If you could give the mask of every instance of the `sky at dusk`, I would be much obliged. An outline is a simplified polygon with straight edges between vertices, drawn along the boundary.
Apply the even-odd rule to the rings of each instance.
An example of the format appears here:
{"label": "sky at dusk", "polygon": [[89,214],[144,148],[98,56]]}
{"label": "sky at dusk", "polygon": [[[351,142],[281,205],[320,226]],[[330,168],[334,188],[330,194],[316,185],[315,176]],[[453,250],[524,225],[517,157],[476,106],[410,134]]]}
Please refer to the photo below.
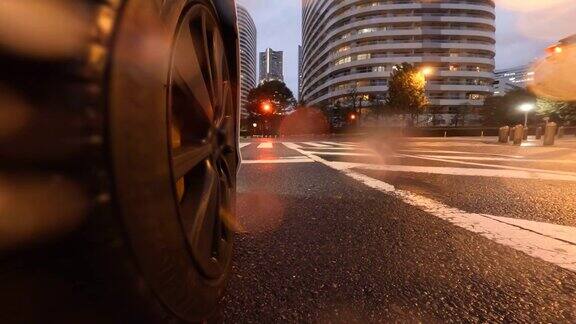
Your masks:
{"label": "sky at dusk", "polygon": [[[564,37],[576,33],[576,0],[497,0],[497,53],[496,62],[497,68],[506,68],[530,63],[541,55],[546,47]],[[259,51],[263,51],[268,47],[277,50],[284,51],[284,71],[285,81],[291,90],[297,95],[298,73],[298,46],[301,42],[301,13],[300,0],[237,0],[238,3],[246,7],[254,19],[258,34],[257,46]]]}

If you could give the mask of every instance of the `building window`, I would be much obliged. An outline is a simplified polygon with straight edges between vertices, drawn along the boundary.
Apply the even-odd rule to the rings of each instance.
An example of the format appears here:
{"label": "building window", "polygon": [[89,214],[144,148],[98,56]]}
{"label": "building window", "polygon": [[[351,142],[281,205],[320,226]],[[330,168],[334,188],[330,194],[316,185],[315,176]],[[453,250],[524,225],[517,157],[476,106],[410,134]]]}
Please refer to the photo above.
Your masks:
{"label": "building window", "polygon": [[345,57],[335,62],[335,65],[339,65],[351,62],[351,56],[346,56],[348,57]]}
{"label": "building window", "polygon": [[369,54],[360,54],[357,56],[357,60],[364,60],[369,59],[371,58],[371,54],[367,53]]}
{"label": "building window", "polygon": [[373,32],[374,32],[378,30],[375,28],[365,28],[358,30],[358,34],[372,33]]}

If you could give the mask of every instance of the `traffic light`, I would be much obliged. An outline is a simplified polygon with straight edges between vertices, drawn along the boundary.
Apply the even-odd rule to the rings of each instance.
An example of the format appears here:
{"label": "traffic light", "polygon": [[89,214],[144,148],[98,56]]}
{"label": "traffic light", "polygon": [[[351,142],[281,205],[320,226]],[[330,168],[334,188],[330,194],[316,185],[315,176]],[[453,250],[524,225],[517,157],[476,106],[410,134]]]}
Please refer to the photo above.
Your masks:
{"label": "traffic light", "polygon": [[270,113],[272,110],[272,105],[270,103],[266,102],[264,103],[262,103],[261,108],[262,112],[265,113]]}

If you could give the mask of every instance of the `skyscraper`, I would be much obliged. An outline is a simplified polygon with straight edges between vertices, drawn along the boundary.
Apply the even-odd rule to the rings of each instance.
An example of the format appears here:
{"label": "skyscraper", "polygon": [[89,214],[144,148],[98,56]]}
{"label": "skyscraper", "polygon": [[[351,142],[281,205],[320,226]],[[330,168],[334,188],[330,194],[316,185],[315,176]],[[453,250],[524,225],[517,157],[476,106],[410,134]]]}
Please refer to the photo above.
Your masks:
{"label": "skyscraper", "polygon": [[534,77],[534,72],[529,64],[522,66],[506,69],[499,70],[495,71],[494,95],[499,96],[503,96],[507,93],[513,90],[519,89],[523,89],[527,88],[529,84],[533,81]]}
{"label": "skyscraper", "polygon": [[260,77],[260,83],[267,81],[275,80],[282,81],[284,80],[283,73],[283,51],[275,51],[268,47],[264,52],[260,52],[260,69],[259,73]]}
{"label": "skyscraper", "polygon": [[253,20],[247,9],[239,5],[238,4],[237,9],[240,47],[241,93],[241,113],[242,117],[247,117],[248,113],[246,109],[248,92],[256,86],[257,78],[257,30]]}
{"label": "skyscraper", "polygon": [[298,101],[302,102],[302,47],[300,44],[298,47]]}
{"label": "skyscraper", "polygon": [[353,91],[360,94],[363,107],[382,105],[387,93],[389,79],[395,65],[407,62],[432,72],[427,77],[427,91],[432,112],[457,114],[459,109],[482,106],[484,98],[493,93],[495,45],[495,5],[493,0],[444,0],[426,1],[416,0],[367,2],[363,0],[336,1],[328,0],[303,0],[303,73],[302,99],[311,105],[333,105],[337,103],[344,105],[343,99]]}

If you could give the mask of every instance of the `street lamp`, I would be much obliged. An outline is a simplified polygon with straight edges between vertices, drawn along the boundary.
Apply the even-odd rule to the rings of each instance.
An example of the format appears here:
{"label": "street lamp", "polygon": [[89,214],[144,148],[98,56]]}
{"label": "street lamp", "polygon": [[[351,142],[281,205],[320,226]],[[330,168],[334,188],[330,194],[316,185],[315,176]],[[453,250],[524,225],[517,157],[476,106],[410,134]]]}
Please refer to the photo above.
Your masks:
{"label": "street lamp", "polygon": [[431,67],[424,67],[421,69],[421,73],[425,76],[428,76],[432,74],[433,72],[433,68]]}
{"label": "street lamp", "polygon": [[524,127],[527,127],[528,125],[528,116],[529,112],[535,109],[535,105],[531,103],[526,103],[519,106],[519,110],[525,113],[525,120]]}

